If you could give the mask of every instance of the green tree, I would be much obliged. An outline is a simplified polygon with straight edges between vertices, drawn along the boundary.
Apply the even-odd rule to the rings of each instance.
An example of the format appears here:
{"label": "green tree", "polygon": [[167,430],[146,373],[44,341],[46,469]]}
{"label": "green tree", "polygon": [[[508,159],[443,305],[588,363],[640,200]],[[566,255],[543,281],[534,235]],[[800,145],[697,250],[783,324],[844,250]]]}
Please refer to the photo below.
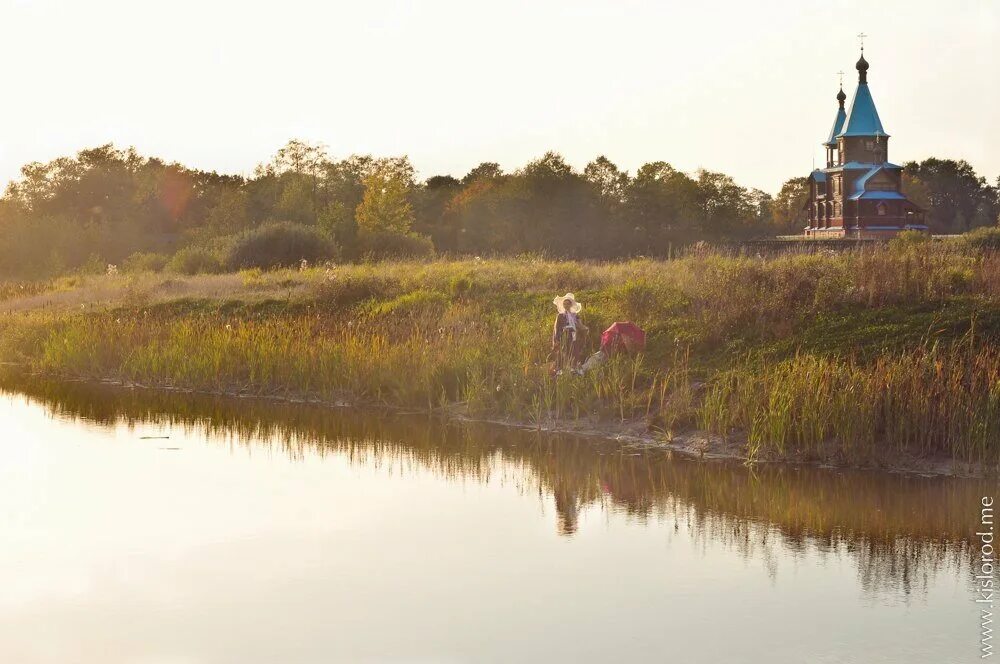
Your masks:
{"label": "green tree", "polygon": [[809,182],[807,177],[798,177],[787,180],[781,187],[771,206],[773,225],[778,233],[792,234],[801,233],[807,222],[806,206],[809,198]]}
{"label": "green tree", "polygon": [[364,179],[364,192],[362,200],[355,211],[358,227],[370,230],[385,231],[404,234],[409,232],[414,219],[413,210],[409,200],[409,183],[401,173],[391,169],[378,169]]}
{"label": "green tree", "polygon": [[461,182],[464,186],[480,180],[499,180],[504,174],[498,163],[493,162],[482,162],[471,170],[462,178]]}
{"label": "green tree", "polygon": [[286,173],[280,176],[281,186],[281,192],[275,205],[271,217],[306,224],[312,224],[317,221],[318,189],[317,181],[311,176],[292,173]]}
{"label": "green tree", "polygon": [[258,165],[256,172],[257,178],[269,178],[277,183],[276,198],[271,216],[310,224],[316,223],[319,211],[325,203],[320,200],[323,174],[329,161],[325,146],[318,144],[312,144],[299,139],[292,139],[279,149],[269,163]]}
{"label": "green tree", "polygon": [[603,201],[610,206],[616,206],[623,203],[629,182],[628,174],[620,170],[613,162],[602,155],[586,165],[584,172],[584,177],[596,190]]}
{"label": "green tree", "polygon": [[205,221],[209,232],[213,235],[229,235],[246,229],[249,225],[249,200],[245,190],[234,188],[227,189],[220,193],[218,201],[207,213]]}
{"label": "green tree", "polygon": [[449,204],[457,193],[462,190],[462,182],[451,176],[440,175],[430,177],[413,191],[415,221],[414,230],[431,238],[438,251],[456,251],[458,246],[457,227],[445,213]]}
{"label": "green tree", "polygon": [[681,245],[698,239],[700,215],[698,183],[663,160],[642,165],[627,187],[625,207],[626,221],[624,227],[627,231],[630,250],[645,253],[666,252],[671,245]]}
{"label": "green tree", "polygon": [[320,230],[337,243],[348,257],[353,257],[357,246],[357,234],[358,228],[354,214],[354,210],[337,199],[329,203],[319,216],[317,224]]}
{"label": "green tree", "polygon": [[757,218],[757,210],[748,190],[738,185],[730,176],[702,169],[698,173],[699,206],[701,210],[701,230],[706,237],[716,239],[745,236],[756,230],[754,222]]}
{"label": "green tree", "polygon": [[936,232],[959,233],[968,230],[973,219],[995,217],[996,198],[995,190],[987,184],[985,178],[978,176],[972,166],[963,160],[930,158],[920,162],[909,162],[904,165],[904,174],[910,177],[909,182],[918,181],[927,189],[927,220]]}

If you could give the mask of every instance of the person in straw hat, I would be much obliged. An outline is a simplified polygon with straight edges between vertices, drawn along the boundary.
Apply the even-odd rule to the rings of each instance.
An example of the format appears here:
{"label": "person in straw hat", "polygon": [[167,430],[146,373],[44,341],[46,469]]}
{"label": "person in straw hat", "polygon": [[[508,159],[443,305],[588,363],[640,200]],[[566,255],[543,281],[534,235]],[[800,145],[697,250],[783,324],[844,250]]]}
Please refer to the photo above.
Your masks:
{"label": "person in straw hat", "polygon": [[575,371],[577,367],[587,329],[580,319],[579,314],[583,306],[577,302],[573,293],[568,293],[562,296],[557,296],[552,300],[558,311],[553,328],[552,347],[556,357],[555,370],[561,370],[567,367]]}

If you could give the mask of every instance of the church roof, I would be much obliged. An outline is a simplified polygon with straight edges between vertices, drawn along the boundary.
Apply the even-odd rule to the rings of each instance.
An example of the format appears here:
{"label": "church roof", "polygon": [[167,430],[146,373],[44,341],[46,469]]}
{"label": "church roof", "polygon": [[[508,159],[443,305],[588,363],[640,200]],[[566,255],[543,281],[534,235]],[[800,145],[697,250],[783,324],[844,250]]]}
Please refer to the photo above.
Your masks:
{"label": "church roof", "polygon": [[898,192],[892,191],[864,191],[853,194],[848,198],[852,200],[907,200],[906,196]]}
{"label": "church roof", "polygon": [[894,170],[891,164],[873,166],[866,174],[859,178],[854,184],[853,190],[849,197],[849,200],[907,200],[906,197],[897,191],[873,190],[870,191],[866,190],[867,183],[878,173],[884,170]]}
{"label": "church roof", "polygon": [[828,138],[824,145],[832,147],[836,146],[836,138],[843,128],[846,115],[844,108],[842,106],[838,108],[836,118]]}
{"label": "church roof", "polygon": [[879,165],[873,167],[864,175],[857,179],[855,183],[855,192],[864,192],[868,181],[879,172],[883,170],[883,166]]}
{"label": "church roof", "polygon": [[889,162],[878,164],[864,162],[850,161],[852,162],[847,162],[841,166],[845,169],[857,170],[860,169],[872,169],[876,167],[884,168],[888,170],[901,170],[903,167],[899,165]]}
{"label": "church roof", "polygon": [[841,132],[836,136],[888,136],[883,128],[867,83],[867,72],[869,65],[862,55],[856,67],[859,73],[859,83],[849,109]]}
{"label": "church roof", "polygon": [[852,171],[861,170],[870,171],[875,168],[881,167],[887,170],[902,170],[902,166],[889,162],[878,164],[865,162],[851,161],[824,169],[823,172],[828,173],[836,173],[846,171]]}

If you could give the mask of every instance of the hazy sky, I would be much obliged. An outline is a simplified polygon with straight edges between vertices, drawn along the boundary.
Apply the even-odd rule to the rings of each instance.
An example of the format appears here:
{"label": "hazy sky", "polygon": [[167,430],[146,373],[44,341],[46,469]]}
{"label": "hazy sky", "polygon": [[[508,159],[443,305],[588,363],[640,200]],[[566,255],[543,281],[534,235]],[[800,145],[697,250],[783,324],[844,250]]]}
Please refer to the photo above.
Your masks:
{"label": "hazy sky", "polygon": [[993,182],[1000,173],[1000,3],[993,0],[824,2],[593,0],[460,0],[319,2],[125,1],[0,0],[0,180],[7,182],[25,162],[49,159],[108,142],[200,168],[247,174],[292,136],[327,145],[332,156],[409,154],[421,177],[442,173],[461,175],[481,161],[496,161],[511,170],[552,148],[579,168],[601,153],[632,172],[645,161],[664,160],[688,172],[703,167],[732,174],[741,183],[774,192],[787,177],[807,174],[836,114],[837,71],[843,69],[849,98],[856,84],[857,32],[865,31],[871,90],[891,141],[889,158],[898,163],[931,155],[966,159]]}

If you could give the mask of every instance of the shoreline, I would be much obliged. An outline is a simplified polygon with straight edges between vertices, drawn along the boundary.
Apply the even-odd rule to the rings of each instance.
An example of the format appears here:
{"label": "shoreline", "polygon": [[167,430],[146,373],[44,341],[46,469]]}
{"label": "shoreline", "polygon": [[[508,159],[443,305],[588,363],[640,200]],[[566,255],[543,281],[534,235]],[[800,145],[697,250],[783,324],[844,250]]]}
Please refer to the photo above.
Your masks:
{"label": "shoreline", "polygon": [[[324,404],[387,407],[530,430],[591,436],[698,457],[958,476],[995,475],[1000,463],[1000,271],[991,254],[967,256],[948,247],[903,245],[875,252],[757,260],[705,253],[667,262],[643,260],[604,264],[527,258],[387,262],[185,277],[149,272],[88,277],[57,292],[61,304],[34,305],[0,320],[0,360],[22,361],[25,369],[45,376],[108,378],[136,385]],[[632,321],[648,333],[645,352],[612,360],[587,376],[552,379],[549,363],[551,292],[566,292],[568,283],[587,301],[586,324],[599,331],[616,321]],[[931,272],[906,271],[917,263]]]}
{"label": "shoreline", "polygon": [[[995,475],[997,470],[948,458],[921,458],[908,455],[894,459],[883,458],[867,463],[846,463],[832,457],[811,459],[771,456],[749,460],[742,444],[735,440],[725,441],[721,437],[697,430],[671,436],[669,440],[649,430],[642,419],[620,422],[597,422],[590,420],[549,420],[540,424],[508,418],[477,417],[464,412],[454,405],[426,410],[348,399],[329,399],[303,394],[260,394],[228,390],[211,390],[131,382],[108,378],[70,377],[28,372],[29,377],[46,381],[85,384],[123,390],[140,390],[232,399],[245,399],[313,406],[330,409],[382,411],[398,415],[420,414],[441,417],[447,422],[479,424],[556,435],[567,435],[593,439],[649,450],[659,450],[679,454],[691,460],[739,463],[751,467],[758,464],[813,467],[831,470],[849,470],[931,477],[946,477],[960,479],[978,479]],[[3,362],[1,366],[25,368],[17,363]]]}

